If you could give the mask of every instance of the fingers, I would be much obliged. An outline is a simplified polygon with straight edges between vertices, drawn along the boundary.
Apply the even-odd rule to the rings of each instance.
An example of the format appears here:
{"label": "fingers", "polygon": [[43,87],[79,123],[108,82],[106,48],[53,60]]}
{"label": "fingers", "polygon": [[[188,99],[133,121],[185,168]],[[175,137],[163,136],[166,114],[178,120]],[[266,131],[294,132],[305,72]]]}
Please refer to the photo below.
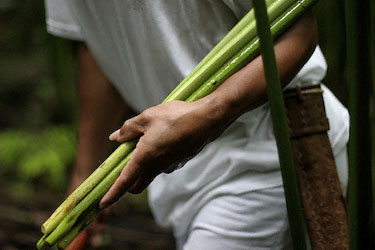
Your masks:
{"label": "fingers", "polygon": [[136,115],[136,117],[130,119],[124,122],[123,126],[119,129],[115,131],[109,136],[109,140],[113,141],[122,142],[129,141],[135,139],[140,136],[144,134],[145,128],[145,124],[140,121],[142,121],[140,117]]}
{"label": "fingers", "polygon": [[120,199],[123,194],[129,190],[136,181],[142,170],[141,169],[138,165],[134,164],[132,165],[130,160],[127,165],[123,170],[120,175],[115,182],[101,200],[99,206],[102,209],[114,204],[115,203]]}
{"label": "fingers", "polygon": [[135,184],[127,191],[133,194],[139,194],[143,192],[153,180],[156,176],[157,174],[152,173],[144,172],[138,179]]}
{"label": "fingers", "polygon": [[109,140],[114,141],[116,141],[120,134],[120,129],[117,130],[113,132],[113,133],[109,135]]}
{"label": "fingers", "polygon": [[120,199],[122,195],[128,191],[137,181],[146,168],[147,164],[145,161],[146,157],[144,152],[136,150],[128,163],[122,171],[120,175],[115,182],[101,200],[99,206],[101,209],[112,205]]}

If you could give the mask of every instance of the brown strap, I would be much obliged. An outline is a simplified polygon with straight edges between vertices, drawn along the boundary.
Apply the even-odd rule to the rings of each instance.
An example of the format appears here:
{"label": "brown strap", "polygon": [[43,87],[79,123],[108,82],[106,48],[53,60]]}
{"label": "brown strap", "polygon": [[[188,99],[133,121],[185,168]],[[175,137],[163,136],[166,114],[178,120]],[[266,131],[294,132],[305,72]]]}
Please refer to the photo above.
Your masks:
{"label": "brown strap", "polygon": [[285,92],[285,102],[295,166],[307,225],[309,233],[312,249],[316,250],[325,249],[349,249],[349,230],[347,213],[337,173],[331,146],[328,138],[327,131],[329,127],[325,112],[323,100],[319,86],[311,88]]}

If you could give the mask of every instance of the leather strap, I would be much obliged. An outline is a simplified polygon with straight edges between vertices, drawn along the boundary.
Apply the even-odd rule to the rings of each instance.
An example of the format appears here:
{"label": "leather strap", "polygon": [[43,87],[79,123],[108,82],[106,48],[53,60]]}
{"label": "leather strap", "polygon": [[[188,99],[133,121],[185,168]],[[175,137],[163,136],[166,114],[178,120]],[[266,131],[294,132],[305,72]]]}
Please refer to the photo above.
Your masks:
{"label": "leather strap", "polygon": [[349,232],[348,219],[345,202],[342,193],[337,173],[331,146],[327,133],[329,126],[324,107],[320,86],[316,86],[303,89],[289,90],[285,92],[285,103],[289,128],[291,139],[295,167],[301,196],[312,249],[316,250],[325,249],[349,249]]}

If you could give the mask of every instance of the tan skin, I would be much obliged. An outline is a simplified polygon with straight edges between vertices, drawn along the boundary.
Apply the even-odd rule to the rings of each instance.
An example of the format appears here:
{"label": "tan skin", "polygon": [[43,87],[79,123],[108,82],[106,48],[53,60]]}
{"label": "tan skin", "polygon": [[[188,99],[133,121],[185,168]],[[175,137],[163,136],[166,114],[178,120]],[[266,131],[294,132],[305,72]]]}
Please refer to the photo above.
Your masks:
{"label": "tan skin", "polygon": [[[88,48],[83,44],[81,44],[78,53],[79,62],[78,69],[78,84],[80,105],[78,138],[77,149],[77,159],[72,174],[71,181],[68,192],[69,194],[82,183],[109,154],[113,151],[114,143],[108,140],[108,134],[120,126],[123,121],[124,117],[130,117],[133,113],[124,102],[119,94],[96,63]],[[103,229],[103,220],[109,211],[105,210],[89,228],[88,233],[91,245],[100,245],[102,240],[101,236]],[[80,240],[77,238],[68,249],[88,249],[89,246],[80,244]],[[116,110],[116,112],[108,112],[110,111]],[[79,237],[82,238],[83,234]]]}
{"label": "tan skin", "polygon": [[[70,187],[70,192],[74,190],[80,183],[88,177],[99,163],[104,161],[114,148],[114,143],[108,140],[108,135],[122,123],[124,116],[127,117],[132,113],[116,90],[112,85],[96,63],[88,48],[82,44],[79,49],[78,54],[79,62],[78,69],[78,83],[80,106],[76,166],[73,171]],[[116,112],[108,112],[108,110],[119,110]]]}
{"label": "tan skin", "polygon": [[[137,146],[131,159],[116,181],[99,203],[102,208],[112,205],[126,192],[139,193],[143,191],[157,175],[163,172],[172,164],[194,155],[209,141],[221,134],[231,121],[245,112],[258,106],[267,100],[266,85],[261,57],[259,56],[223,83],[216,91],[204,98],[192,103],[187,103],[180,101],[174,101],[151,107],[135,117],[126,121],[120,129],[111,134],[110,139],[121,142],[139,138]],[[313,52],[317,43],[317,27],[313,13],[309,12],[278,39],[275,44],[275,55],[283,87],[294,77]]]}

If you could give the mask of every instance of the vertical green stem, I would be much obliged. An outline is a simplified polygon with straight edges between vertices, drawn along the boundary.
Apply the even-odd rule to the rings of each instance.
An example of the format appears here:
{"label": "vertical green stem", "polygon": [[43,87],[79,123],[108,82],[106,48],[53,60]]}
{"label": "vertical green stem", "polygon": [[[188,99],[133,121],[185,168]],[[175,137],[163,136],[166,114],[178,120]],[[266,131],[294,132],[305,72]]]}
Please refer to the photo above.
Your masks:
{"label": "vertical green stem", "polygon": [[346,0],[345,4],[347,47],[347,68],[349,107],[351,128],[350,129],[349,152],[349,161],[350,165],[349,170],[349,209],[350,231],[350,250],[368,249],[371,237],[370,234],[371,229],[369,224],[371,211],[371,142],[369,112],[369,104],[371,80],[369,41],[369,1],[360,1]]}
{"label": "vertical green stem", "polygon": [[273,124],[278,150],[281,170],[282,174],[290,226],[294,249],[306,249],[306,237],[307,233],[305,225],[303,212],[299,193],[297,180],[293,162],[291,143],[289,137],[285,110],[280,81],[274,54],[273,46],[266,8],[264,0],[253,0],[255,15],[257,22],[257,27],[261,48],[267,85],[268,96]]}
{"label": "vertical green stem", "polygon": [[[256,57],[259,53],[260,48],[259,41],[259,37],[257,36],[246,45],[229,60],[214,74],[209,78],[196,90],[184,101],[192,102],[197,100],[213,92],[217,88],[228,78],[238,70],[244,66],[250,61]],[[279,36],[297,20],[318,1],[316,0],[298,0],[293,3],[284,13],[272,21],[270,31],[271,29],[271,35],[273,39],[277,38]]]}

